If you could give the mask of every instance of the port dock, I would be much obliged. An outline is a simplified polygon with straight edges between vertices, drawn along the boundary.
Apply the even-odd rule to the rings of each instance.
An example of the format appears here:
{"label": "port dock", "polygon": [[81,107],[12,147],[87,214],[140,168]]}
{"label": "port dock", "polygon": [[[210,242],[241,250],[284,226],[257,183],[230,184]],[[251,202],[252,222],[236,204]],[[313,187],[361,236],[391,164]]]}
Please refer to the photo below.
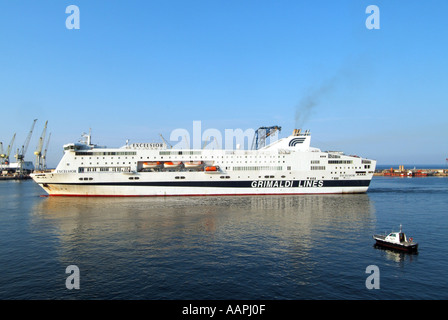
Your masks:
{"label": "port dock", "polygon": [[420,177],[435,176],[444,177],[448,176],[448,169],[417,169],[415,168],[411,169],[407,169],[402,165],[400,165],[397,170],[392,167],[388,169],[376,170],[374,174],[376,176],[402,177]]}
{"label": "port dock", "polygon": [[30,175],[17,175],[13,174],[15,175],[0,175],[0,181],[7,180],[22,180],[31,179]]}
{"label": "port dock", "polygon": [[44,144],[48,121],[46,121],[41,135],[38,140],[37,147],[34,153],[36,159],[34,164],[32,161],[26,161],[25,157],[37,119],[34,119],[31,128],[23,145],[18,149],[14,156],[17,162],[11,162],[10,157],[16,136],[15,132],[6,150],[4,150],[2,141],[0,144],[0,181],[5,180],[20,180],[31,179],[30,173],[43,171],[47,170],[46,156],[51,135],[51,132],[49,135],[44,149]]}

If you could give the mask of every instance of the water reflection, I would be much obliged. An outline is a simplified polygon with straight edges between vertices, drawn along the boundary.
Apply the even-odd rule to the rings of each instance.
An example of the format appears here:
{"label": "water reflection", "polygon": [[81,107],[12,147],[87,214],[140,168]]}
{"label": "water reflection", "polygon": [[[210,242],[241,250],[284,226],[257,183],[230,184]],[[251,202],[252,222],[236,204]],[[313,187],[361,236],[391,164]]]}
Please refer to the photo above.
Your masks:
{"label": "water reflection", "polygon": [[385,248],[376,244],[373,247],[383,253],[387,260],[395,262],[400,264],[400,265],[406,262],[412,262],[417,259],[418,251],[416,252],[404,252],[390,248]]}
{"label": "water reflection", "polygon": [[[220,197],[216,198],[206,197],[128,198],[88,198],[54,197],[43,198],[35,204],[33,211],[33,221],[38,224],[42,220],[56,228],[60,240],[71,242],[74,246],[79,240],[84,242],[128,238],[136,242],[149,244],[158,239],[177,239],[181,238],[185,241],[205,241],[222,240],[245,241],[250,235],[255,239],[279,239],[293,241],[300,251],[309,250],[316,238],[313,234],[319,234],[334,240],[342,240],[350,232],[369,227],[374,211],[374,207],[367,194],[354,195],[273,196]],[[327,233],[328,229],[336,232]]]}
{"label": "water reflection", "polygon": [[[335,263],[344,258],[344,246],[358,247],[358,240],[371,232],[375,209],[367,194],[352,195],[269,196],[219,197],[115,198],[84,198],[56,197],[42,198],[34,205],[31,223],[48,232],[53,239],[58,239],[54,245],[57,249],[59,262],[64,265],[77,264],[91,278],[83,282],[96,287],[94,291],[98,296],[98,290],[105,290],[110,285],[125,298],[160,298],[195,299],[248,298],[247,291],[251,290],[251,297],[276,299],[285,296],[284,287],[290,288],[289,296],[300,294],[293,288],[311,287],[320,280],[316,270],[327,270],[323,263]],[[102,296],[110,296],[110,290]],[[148,292],[157,293],[148,297]],[[191,292],[199,293],[190,297]]]}
{"label": "water reflection", "polygon": [[299,196],[270,196],[220,197],[216,198],[204,197],[131,198],[91,198],[51,197],[43,198],[34,205],[33,212],[34,219],[45,219],[58,226],[62,235],[71,233],[77,230],[88,229],[91,234],[101,230],[98,234],[104,235],[104,231],[116,233],[134,230],[144,230],[154,232],[175,225],[200,232],[215,233],[227,225],[234,226],[249,222],[254,226],[263,227],[281,226],[284,231],[300,230],[304,233],[308,233],[311,229],[329,227],[336,224],[343,228],[361,224],[370,220],[375,211],[367,193],[359,195],[321,195]]}

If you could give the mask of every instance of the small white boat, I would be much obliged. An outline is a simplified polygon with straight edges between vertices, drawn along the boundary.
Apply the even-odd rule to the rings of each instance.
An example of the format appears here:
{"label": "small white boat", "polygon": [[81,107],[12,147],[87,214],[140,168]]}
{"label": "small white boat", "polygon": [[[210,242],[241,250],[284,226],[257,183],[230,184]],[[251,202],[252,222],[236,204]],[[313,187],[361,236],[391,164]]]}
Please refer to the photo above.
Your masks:
{"label": "small white boat", "polygon": [[407,237],[402,231],[402,227],[400,224],[400,232],[392,232],[386,235],[373,235],[373,237],[376,241],[376,245],[383,247],[391,248],[403,251],[410,252],[417,251],[418,247],[418,243],[414,242],[412,237]]}

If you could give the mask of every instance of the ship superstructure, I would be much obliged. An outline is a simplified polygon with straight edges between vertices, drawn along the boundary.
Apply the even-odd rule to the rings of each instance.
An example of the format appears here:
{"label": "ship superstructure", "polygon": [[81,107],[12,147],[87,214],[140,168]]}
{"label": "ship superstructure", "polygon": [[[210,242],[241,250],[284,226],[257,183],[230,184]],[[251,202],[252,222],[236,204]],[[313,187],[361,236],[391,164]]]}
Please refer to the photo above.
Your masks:
{"label": "ship superstructure", "polygon": [[310,132],[295,129],[291,136],[280,139],[270,144],[254,150],[198,149],[169,149],[165,143],[128,143],[120,148],[107,148],[92,144],[90,134],[86,135],[85,143],[72,143],[64,145],[64,155],[54,171],[32,174],[32,178],[51,196],[134,196],[233,195],[302,194],[352,193],[363,193],[367,191],[376,166],[376,161],[355,156],[349,156],[339,152],[324,151],[310,146],[311,136]]}

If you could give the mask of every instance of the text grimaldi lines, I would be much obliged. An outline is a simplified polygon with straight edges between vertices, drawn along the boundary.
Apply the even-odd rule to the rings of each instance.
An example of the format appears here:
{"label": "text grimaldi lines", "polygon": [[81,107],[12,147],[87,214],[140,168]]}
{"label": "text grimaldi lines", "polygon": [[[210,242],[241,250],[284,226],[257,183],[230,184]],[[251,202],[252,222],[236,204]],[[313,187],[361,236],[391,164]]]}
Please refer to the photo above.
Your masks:
{"label": "text grimaldi lines", "polygon": [[295,180],[297,181],[289,180],[254,180],[251,184],[252,189],[253,188],[284,188],[297,187],[302,188],[306,187],[313,188],[318,188],[323,187],[324,183],[322,180]]}

